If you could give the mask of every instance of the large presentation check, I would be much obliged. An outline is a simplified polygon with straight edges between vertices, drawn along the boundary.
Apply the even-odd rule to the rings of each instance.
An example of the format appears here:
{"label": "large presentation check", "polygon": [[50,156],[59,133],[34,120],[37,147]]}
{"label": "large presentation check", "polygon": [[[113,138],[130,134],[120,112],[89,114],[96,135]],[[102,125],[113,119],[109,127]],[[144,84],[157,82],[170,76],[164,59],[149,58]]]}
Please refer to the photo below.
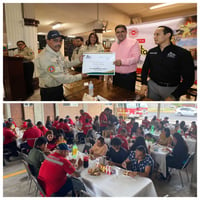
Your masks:
{"label": "large presentation check", "polygon": [[108,53],[86,53],[82,55],[84,55],[83,58],[82,73],[92,75],[115,75],[115,66],[113,63],[115,60],[115,53],[110,53],[110,52]]}

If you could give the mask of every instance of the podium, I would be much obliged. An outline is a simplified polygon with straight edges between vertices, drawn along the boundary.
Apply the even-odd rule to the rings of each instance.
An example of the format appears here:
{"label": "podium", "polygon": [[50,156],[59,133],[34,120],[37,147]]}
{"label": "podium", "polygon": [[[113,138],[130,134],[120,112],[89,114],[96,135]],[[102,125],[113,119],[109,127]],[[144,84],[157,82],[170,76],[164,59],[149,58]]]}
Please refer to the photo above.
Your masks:
{"label": "podium", "polygon": [[3,76],[4,94],[4,99],[8,101],[15,101],[26,100],[28,97],[26,91],[26,84],[24,78],[24,77],[23,58],[15,57],[4,56],[3,59]]}

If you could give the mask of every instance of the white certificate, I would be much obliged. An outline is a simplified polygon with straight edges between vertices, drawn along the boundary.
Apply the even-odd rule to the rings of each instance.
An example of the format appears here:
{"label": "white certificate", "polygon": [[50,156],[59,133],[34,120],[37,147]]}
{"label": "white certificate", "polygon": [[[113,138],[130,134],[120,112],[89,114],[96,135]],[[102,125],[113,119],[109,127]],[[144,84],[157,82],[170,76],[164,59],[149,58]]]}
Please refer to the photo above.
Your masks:
{"label": "white certificate", "polygon": [[115,53],[110,53],[111,52],[107,53],[87,53],[83,54],[83,58],[82,73],[92,75],[115,75],[115,66],[113,63],[115,60]]}

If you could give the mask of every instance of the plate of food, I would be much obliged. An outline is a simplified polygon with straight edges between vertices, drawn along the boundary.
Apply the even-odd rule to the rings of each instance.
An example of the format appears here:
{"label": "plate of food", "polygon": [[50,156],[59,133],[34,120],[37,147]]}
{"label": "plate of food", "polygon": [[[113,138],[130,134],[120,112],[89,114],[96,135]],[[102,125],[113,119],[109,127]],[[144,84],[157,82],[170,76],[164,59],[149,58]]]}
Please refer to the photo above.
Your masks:
{"label": "plate of food", "polygon": [[124,170],[123,173],[123,175],[128,176],[129,176],[129,171],[128,170]]}
{"label": "plate of food", "polygon": [[99,168],[96,168],[92,169],[94,168],[89,168],[88,170],[88,174],[89,174],[93,176],[100,176],[101,175],[101,171],[100,173]]}

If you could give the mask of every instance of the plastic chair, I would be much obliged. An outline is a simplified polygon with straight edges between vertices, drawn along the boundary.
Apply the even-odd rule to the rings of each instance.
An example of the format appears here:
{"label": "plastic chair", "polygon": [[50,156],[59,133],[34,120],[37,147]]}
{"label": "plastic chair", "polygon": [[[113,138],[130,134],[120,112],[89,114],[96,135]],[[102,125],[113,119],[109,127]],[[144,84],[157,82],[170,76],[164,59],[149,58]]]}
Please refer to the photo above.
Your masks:
{"label": "plastic chair", "polygon": [[195,154],[193,151],[191,154],[190,153],[188,157],[181,168],[174,168],[172,169],[176,169],[178,172],[181,182],[182,187],[184,187],[183,180],[181,173],[181,171],[183,171],[185,169],[187,177],[188,183],[189,181],[189,177],[187,168],[189,164],[193,159]]}
{"label": "plastic chair", "polygon": [[24,165],[28,175],[29,188],[28,192],[29,190],[28,194],[30,194],[30,191],[32,183],[32,174],[30,170],[28,162],[24,160],[22,160],[22,161]]}
{"label": "plastic chair", "polygon": [[36,176],[35,178],[32,174],[31,177],[36,186],[36,189],[35,196],[37,196],[38,192],[39,191],[43,197],[46,197],[46,194],[44,190],[40,184],[39,183],[37,179],[36,180]]}

